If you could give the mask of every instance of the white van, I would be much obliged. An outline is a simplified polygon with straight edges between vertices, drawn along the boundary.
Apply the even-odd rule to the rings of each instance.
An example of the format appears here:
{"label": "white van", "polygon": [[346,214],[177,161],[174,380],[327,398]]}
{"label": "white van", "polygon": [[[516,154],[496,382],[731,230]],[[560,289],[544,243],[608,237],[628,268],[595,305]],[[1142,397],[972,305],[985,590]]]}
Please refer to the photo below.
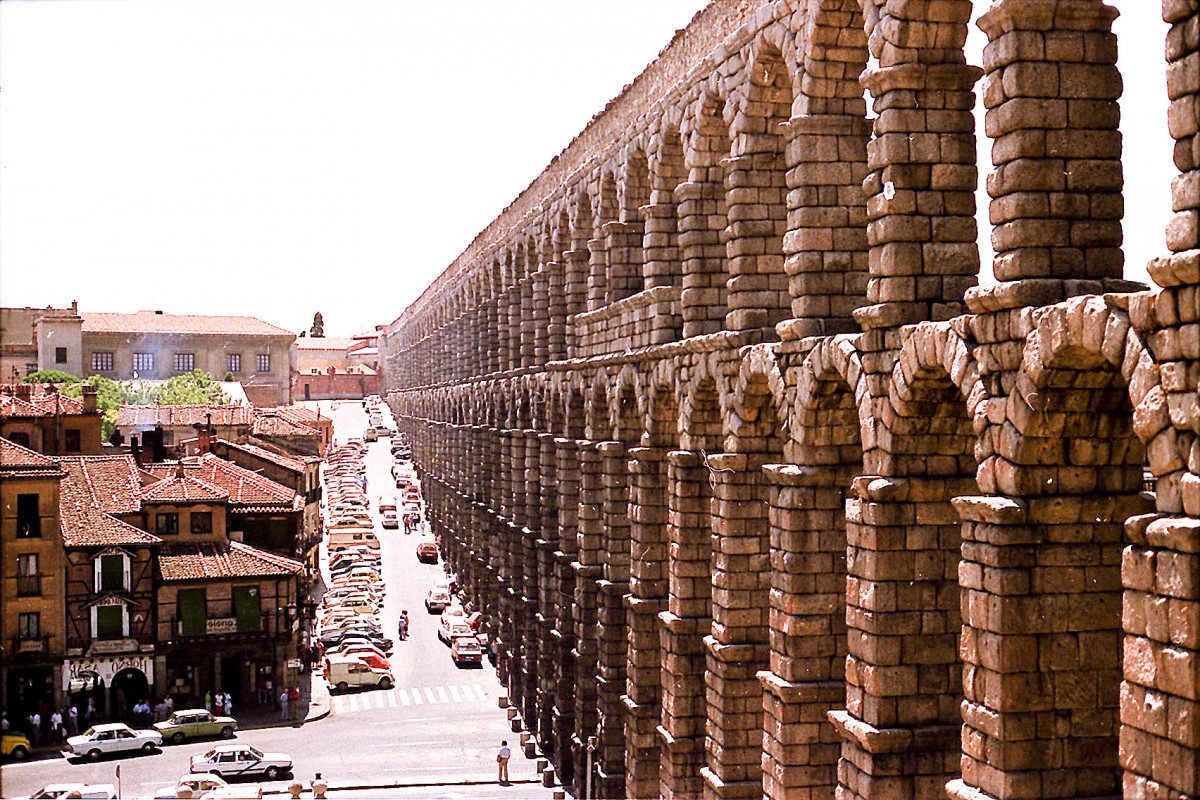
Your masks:
{"label": "white van", "polygon": [[389,670],[371,666],[360,659],[352,656],[333,655],[326,657],[325,668],[325,676],[331,691],[345,692],[351,687],[379,688],[385,690],[391,688],[394,680]]}
{"label": "white van", "polygon": [[398,507],[396,498],[393,496],[381,496],[378,503],[378,510],[382,513],[389,510],[396,512]]}
{"label": "white van", "polygon": [[328,552],[335,552],[356,545],[364,545],[374,548],[379,548],[379,540],[372,529],[358,527],[354,528],[327,528]]}

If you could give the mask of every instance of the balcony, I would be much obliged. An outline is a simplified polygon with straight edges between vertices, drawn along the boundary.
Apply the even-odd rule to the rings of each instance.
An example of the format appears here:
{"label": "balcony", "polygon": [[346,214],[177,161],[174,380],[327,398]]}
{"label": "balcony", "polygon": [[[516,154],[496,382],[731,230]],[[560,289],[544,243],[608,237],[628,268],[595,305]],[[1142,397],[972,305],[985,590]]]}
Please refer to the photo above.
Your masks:
{"label": "balcony", "polygon": [[13,659],[27,659],[48,656],[50,651],[49,642],[51,636],[29,637],[16,636],[11,639],[11,654]]}
{"label": "balcony", "polygon": [[17,575],[17,597],[32,597],[41,596],[42,593],[41,586],[42,575]]}

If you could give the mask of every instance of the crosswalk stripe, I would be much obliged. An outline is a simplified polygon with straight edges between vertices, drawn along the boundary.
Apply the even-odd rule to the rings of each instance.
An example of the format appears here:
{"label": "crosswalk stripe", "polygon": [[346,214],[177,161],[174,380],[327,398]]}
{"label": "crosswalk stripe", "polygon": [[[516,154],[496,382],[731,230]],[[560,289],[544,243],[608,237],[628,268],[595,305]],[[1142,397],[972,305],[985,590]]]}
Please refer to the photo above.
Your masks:
{"label": "crosswalk stripe", "polygon": [[450,698],[446,691],[443,687],[440,686],[435,688],[441,702],[445,703],[450,702]]}
{"label": "crosswalk stripe", "polygon": [[397,706],[397,699],[395,691],[387,693],[388,705],[393,708]]}
{"label": "crosswalk stripe", "polygon": [[423,704],[424,701],[421,696],[419,690],[413,689],[412,694],[413,704],[418,705]]}
{"label": "crosswalk stripe", "polygon": [[400,701],[403,706],[408,706],[411,702],[407,690],[403,689],[399,689],[398,692]]}
{"label": "crosswalk stripe", "polygon": [[459,692],[458,686],[452,685],[448,687],[454,702],[461,702],[462,698]]}
{"label": "crosswalk stripe", "polygon": [[437,702],[437,700],[431,688],[423,688],[428,703],[433,704]]}
{"label": "crosswalk stripe", "polygon": [[373,692],[374,703],[374,707],[378,709],[383,707],[385,703],[385,692]]}
{"label": "crosswalk stripe", "polygon": [[482,686],[476,683],[473,687],[477,694],[479,700],[486,700],[487,698],[486,692]]}

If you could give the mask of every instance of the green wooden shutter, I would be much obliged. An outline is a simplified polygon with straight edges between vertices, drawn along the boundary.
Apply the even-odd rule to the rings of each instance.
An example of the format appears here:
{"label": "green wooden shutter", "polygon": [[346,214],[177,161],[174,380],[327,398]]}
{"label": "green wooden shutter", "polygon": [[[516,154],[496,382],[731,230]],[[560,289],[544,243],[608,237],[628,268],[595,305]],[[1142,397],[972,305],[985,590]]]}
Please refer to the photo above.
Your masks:
{"label": "green wooden shutter", "polygon": [[124,589],[124,558],[119,555],[106,555],[101,558],[101,591],[120,591]]}
{"label": "green wooden shutter", "polygon": [[205,590],[201,589],[181,589],[178,593],[178,604],[179,618],[182,622],[182,635],[189,636],[202,635],[206,633],[207,616]]}
{"label": "green wooden shutter", "polygon": [[123,608],[119,606],[101,606],[96,608],[97,614],[97,639],[111,639],[123,637]]}
{"label": "green wooden shutter", "polygon": [[261,628],[261,608],[259,588],[255,586],[241,586],[233,588],[234,609],[238,632],[258,632]]}

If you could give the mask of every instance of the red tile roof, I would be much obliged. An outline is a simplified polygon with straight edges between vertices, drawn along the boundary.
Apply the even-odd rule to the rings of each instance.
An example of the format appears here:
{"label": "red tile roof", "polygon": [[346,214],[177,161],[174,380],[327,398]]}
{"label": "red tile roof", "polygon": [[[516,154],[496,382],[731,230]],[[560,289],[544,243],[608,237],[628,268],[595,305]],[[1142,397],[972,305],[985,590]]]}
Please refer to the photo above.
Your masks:
{"label": "red tile roof", "polygon": [[219,440],[225,445],[232,449],[241,451],[295,472],[302,474],[307,464],[321,460],[313,456],[303,457],[279,453],[250,442],[231,442],[224,440]]}
{"label": "red tile roof", "polygon": [[60,524],[65,547],[77,547],[121,545],[153,545],[162,541],[157,537],[126,522],[113,515],[140,511],[141,473],[132,456],[65,456],[59,458],[67,474],[61,488],[59,507]]}
{"label": "red tile roof", "polygon": [[302,571],[302,565],[297,561],[252,547],[243,543],[230,541],[213,543],[173,544],[164,547],[159,551],[158,566],[160,576],[163,581],[179,581],[221,579],[233,577],[263,577],[296,575]]}
{"label": "red tile roof", "polygon": [[6,439],[0,438],[0,472],[7,473],[18,473],[25,475],[49,476],[62,474],[62,469],[55,459],[16,444]]}
{"label": "red tile roof", "polygon": [[87,312],[79,315],[83,318],[82,330],[86,333],[146,333],[212,335],[254,335],[295,337],[292,332],[267,323],[254,317],[161,314],[154,311],[140,311],[132,313]]}
{"label": "red tile roof", "polygon": [[252,434],[256,436],[319,436],[319,431],[315,426],[316,416],[292,407],[255,408]]}
{"label": "red tile roof", "polygon": [[185,503],[198,502],[224,502],[229,500],[229,493],[197,477],[185,475],[166,478],[143,488],[141,493],[142,501],[149,502]]}
{"label": "red tile roof", "polygon": [[239,405],[124,405],[118,409],[117,425],[121,427],[188,426],[207,423],[211,414],[211,424],[215,426],[236,426],[249,427],[252,423],[250,406]]}
{"label": "red tile roof", "polygon": [[[233,511],[267,509],[278,512],[303,509],[303,498],[290,488],[210,453],[196,458],[184,458],[182,463],[187,473],[227,492]],[[146,471],[160,478],[168,478],[176,476],[177,462],[147,465]]]}
{"label": "red tile roof", "polygon": [[[36,384],[29,385],[3,384],[0,388],[0,417],[43,417],[59,415],[80,415],[84,414],[82,401],[64,395],[57,391],[47,391],[47,386]],[[17,395],[24,386],[29,386],[29,397],[21,397]]]}

